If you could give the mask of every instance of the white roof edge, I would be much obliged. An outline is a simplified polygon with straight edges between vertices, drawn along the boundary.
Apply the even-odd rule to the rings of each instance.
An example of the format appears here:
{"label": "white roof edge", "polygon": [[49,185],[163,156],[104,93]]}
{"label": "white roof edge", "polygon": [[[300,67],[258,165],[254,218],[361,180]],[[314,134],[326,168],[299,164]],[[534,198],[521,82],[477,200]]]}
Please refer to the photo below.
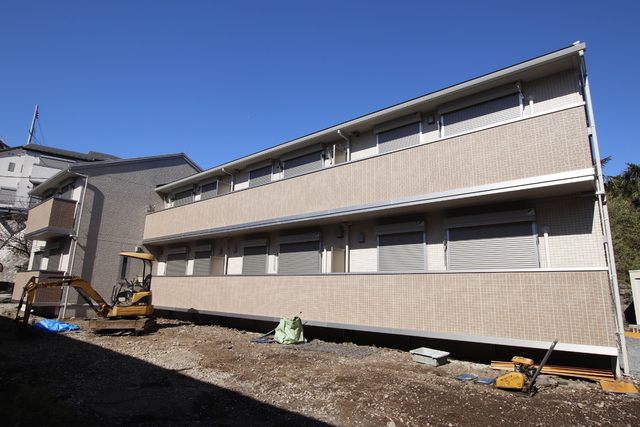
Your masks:
{"label": "white roof edge", "polygon": [[307,135],[266,149],[206,170],[191,176],[157,188],[157,192],[169,192],[178,187],[202,180],[212,176],[224,174],[222,169],[232,169],[239,165],[253,163],[269,157],[273,153],[285,150],[297,148],[314,139],[321,138],[335,134],[339,130],[357,125],[364,122],[380,118],[445,96],[471,89],[476,86],[490,82],[517,73],[572,56],[586,49],[586,43],[578,43],[559,50],[513,65],[419,97],[385,108]]}

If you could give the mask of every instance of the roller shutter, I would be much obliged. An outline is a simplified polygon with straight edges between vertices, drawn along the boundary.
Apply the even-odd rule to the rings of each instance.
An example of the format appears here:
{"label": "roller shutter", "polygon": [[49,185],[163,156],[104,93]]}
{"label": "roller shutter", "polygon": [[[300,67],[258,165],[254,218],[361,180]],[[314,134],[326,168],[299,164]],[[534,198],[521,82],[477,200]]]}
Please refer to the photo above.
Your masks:
{"label": "roller shutter", "polygon": [[271,175],[272,167],[268,166],[262,168],[253,170],[249,172],[249,187],[251,187],[271,182]]}
{"label": "roller shutter", "polygon": [[175,254],[168,254],[166,264],[166,276],[180,276],[185,275],[186,265],[186,253],[177,253]]}
{"label": "roller shutter", "polygon": [[48,260],[47,265],[47,270],[58,270],[59,268],[62,252],[61,248],[54,248],[49,250]]}
{"label": "roller shutter", "polygon": [[278,260],[278,274],[300,274],[321,273],[320,254],[319,252],[320,244],[317,240],[311,242],[300,242],[296,243],[280,244],[280,252]]}
{"label": "roller shutter", "polygon": [[420,123],[415,123],[389,130],[378,134],[378,149],[379,153],[387,152],[419,144],[420,142]]}
{"label": "roller shutter", "polygon": [[480,128],[512,119],[521,117],[520,95],[518,93],[481,103],[442,115],[444,136],[448,136]]}
{"label": "roller shutter", "polygon": [[511,223],[478,226],[472,227],[454,228],[448,229],[448,266],[450,270],[499,269],[530,268],[538,268],[538,263],[536,242],[531,221]]}
{"label": "roller shutter", "polygon": [[189,190],[181,192],[175,194],[174,197],[174,207],[184,205],[192,201],[192,190]]}
{"label": "roller shutter", "polygon": [[285,178],[322,169],[322,162],[321,151],[317,151],[309,154],[284,161],[284,176]]}
{"label": "roller shutter", "polygon": [[378,235],[378,267],[379,271],[393,271],[397,272],[408,271],[423,271],[426,267],[424,232],[412,232],[410,233]]}
{"label": "roller shutter", "polygon": [[214,183],[207,184],[202,186],[201,191],[201,200],[211,198],[217,195],[217,182],[212,182]]}
{"label": "roller shutter", "polygon": [[267,271],[267,246],[256,246],[254,247],[245,247],[243,251],[243,255],[242,274],[253,275],[264,275]]}
{"label": "roller shutter", "polygon": [[211,258],[211,251],[210,250],[206,251],[198,251],[194,253],[193,275],[201,276],[210,274]]}

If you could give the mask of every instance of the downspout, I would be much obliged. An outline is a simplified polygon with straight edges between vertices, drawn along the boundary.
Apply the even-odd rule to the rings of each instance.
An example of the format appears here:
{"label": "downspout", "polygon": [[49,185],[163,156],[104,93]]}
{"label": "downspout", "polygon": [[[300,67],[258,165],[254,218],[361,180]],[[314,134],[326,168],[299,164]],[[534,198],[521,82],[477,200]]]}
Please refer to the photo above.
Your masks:
{"label": "downspout", "polygon": [[342,225],[344,227],[345,233],[345,272],[350,272],[350,246],[349,242],[350,242],[349,238],[350,238],[349,230],[352,223],[350,222],[343,222]]}
{"label": "downspout", "polygon": [[583,92],[584,92],[589,130],[597,174],[597,179],[596,194],[600,211],[601,223],[609,273],[610,291],[612,296],[614,307],[616,326],[616,337],[622,362],[622,368],[618,362],[617,371],[621,368],[624,374],[629,374],[628,358],[624,330],[624,325],[619,294],[619,289],[614,255],[612,243],[611,231],[609,219],[601,160],[591,97],[588,77],[584,55],[584,50],[579,51],[579,58],[583,81]]}
{"label": "downspout", "polygon": [[226,241],[223,269],[223,275],[227,275],[228,271],[228,263],[229,257],[228,255],[229,251],[230,237],[225,237]]}
{"label": "downspout", "polygon": [[346,157],[346,161],[350,161],[350,139],[344,135],[342,133],[340,129],[338,129],[337,132],[337,134],[341,137],[346,140],[347,144]]}
{"label": "downspout", "polygon": [[233,192],[234,190],[234,185],[235,183],[234,176],[233,174],[228,172],[223,168],[221,168],[222,172],[230,176],[231,176],[231,180],[230,191]]}
{"label": "downspout", "polygon": [[[82,219],[82,215],[88,182],[88,176],[80,173],[76,173],[77,176],[84,178],[84,182],[81,200],[77,209],[77,220],[74,229],[74,233],[71,237],[73,241],[73,248],[71,253],[71,257],[67,273],[73,276],[73,270],[78,243],[78,236]],[[64,319],[66,315],[66,311],[68,304],[69,287],[67,285],[64,290],[62,309],[59,313],[58,320]]]}

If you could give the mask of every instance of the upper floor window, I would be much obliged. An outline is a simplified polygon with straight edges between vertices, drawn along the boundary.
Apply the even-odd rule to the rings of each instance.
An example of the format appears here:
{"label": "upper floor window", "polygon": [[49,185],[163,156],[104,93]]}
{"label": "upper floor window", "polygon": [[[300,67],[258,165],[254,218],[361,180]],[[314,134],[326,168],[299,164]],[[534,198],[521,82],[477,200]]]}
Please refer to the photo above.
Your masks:
{"label": "upper floor window", "polygon": [[283,165],[285,178],[310,172],[321,169],[323,165],[322,160],[322,151],[318,151],[287,160],[285,160]]}
{"label": "upper floor window", "polygon": [[173,205],[174,207],[184,205],[193,201],[193,190],[190,189],[185,191],[179,192],[174,194],[173,199]]}
{"label": "upper floor window", "polygon": [[519,93],[512,93],[505,96],[496,97],[490,100],[486,100],[488,96],[477,98],[475,103],[472,101],[465,102],[440,111],[441,115],[441,120],[442,136],[445,137],[478,129],[521,117],[522,115],[522,108],[521,97]]}
{"label": "upper floor window", "polygon": [[421,123],[418,122],[396,128],[377,134],[378,149],[379,153],[383,153],[411,146],[419,144],[420,142]]}
{"label": "upper floor window", "polygon": [[15,166],[17,165],[13,162],[9,162],[8,167],[8,171],[10,172],[14,172],[15,170]]}
{"label": "upper floor window", "polygon": [[271,165],[257,169],[251,170],[249,173],[249,187],[251,187],[271,182],[272,168]]}

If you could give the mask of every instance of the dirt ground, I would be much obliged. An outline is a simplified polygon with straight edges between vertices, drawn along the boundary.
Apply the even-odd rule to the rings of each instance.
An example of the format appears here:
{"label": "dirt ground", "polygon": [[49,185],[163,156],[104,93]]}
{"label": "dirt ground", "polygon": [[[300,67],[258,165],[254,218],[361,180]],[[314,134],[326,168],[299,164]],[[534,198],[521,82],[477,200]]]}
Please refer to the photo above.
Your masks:
{"label": "dirt ground", "polygon": [[534,426],[640,426],[640,398],[625,394],[607,394],[595,382],[554,377],[533,397],[497,389],[493,386],[460,381],[453,377],[463,374],[494,378],[501,374],[485,365],[453,360],[443,366],[433,367],[414,362],[409,353],[392,349],[327,343],[316,340],[302,346],[252,343],[261,334],[216,326],[199,325],[184,321],[160,319],[157,331],[141,336],[122,334],[103,335],[91,333],[82,319],[68,321],[81,327],[79,331],[43,334],[35,338],[18,340],[14,333],[13,304],[1,304],[0,324],[0,426],[54,426],[63,425],[122,426],[317,426],[324,425],[347,426]]}

